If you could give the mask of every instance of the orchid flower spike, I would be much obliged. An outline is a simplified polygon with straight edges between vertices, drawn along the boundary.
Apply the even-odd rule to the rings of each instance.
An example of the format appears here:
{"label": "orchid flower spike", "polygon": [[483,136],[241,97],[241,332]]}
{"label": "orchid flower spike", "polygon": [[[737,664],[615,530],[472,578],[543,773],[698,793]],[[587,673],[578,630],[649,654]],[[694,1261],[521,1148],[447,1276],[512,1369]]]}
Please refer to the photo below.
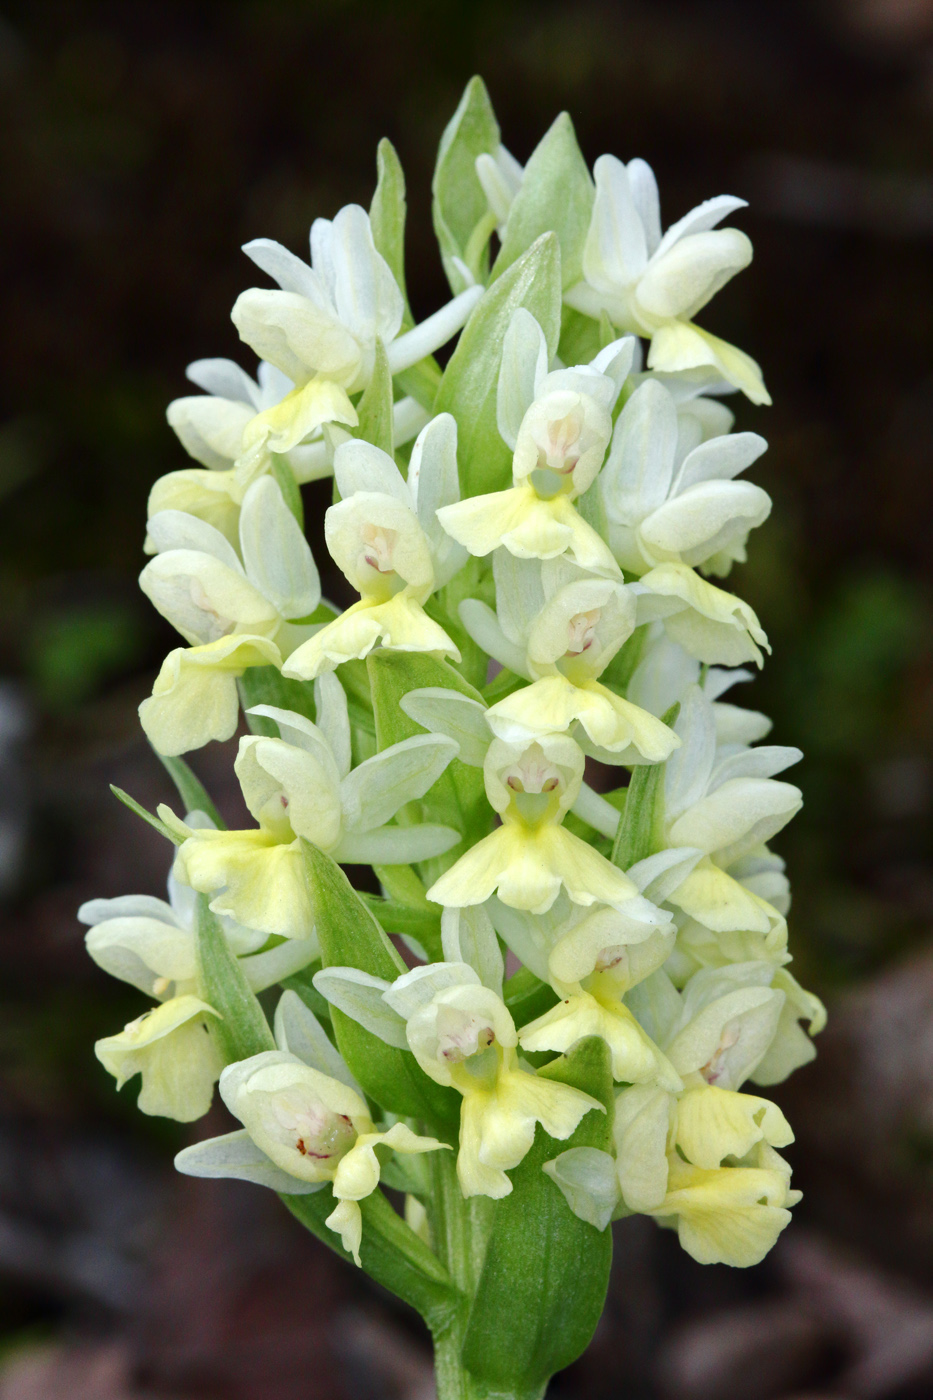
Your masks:
{"label": "orchid flower spike", "polygon": [[159,552],[142,572],[139,584],[157,609],[191,645],[169,653],[155,682],[152,697],[140,705],[140,719],[148,738],[161,754],[176,755],[202,746],[212,739],[225,740],[234,734],[238,716],[236,678],[251,666],[277,665],[313,630],[304,622],[320,603],[320,581],[310,548],[273,478],[263,476],[246,491],[239,522],[239,553],[216,528],[182,511],[163,511],[150,520],[150,535]]}
{"label": "orchid flower spike", "polygon": [[292,654],[282,672],[288,677],[311,679],[349,660],[364,657],[377,645],[396,650],[438,653],[460,659],[459,651],[444,630],[425,613],[423,606],[440,580],[447,581],[466,555],[447,539],[436,523],[440,502],[457,498],[456,425],[449,414],[437,417],[421,432],[412,455],[412,477],[407,484],[391,457],[369,443],[354,440],[340,445],[335,454],[335,478],[342,498],[325,515],[325,536],[329,551],[361,599]]}
{"label": "orchid flower spike", "polygon": [[456,753],[456,743],[442,736],[423,735],[390,746],[351,770],[350,735],[346,698],[337,678],[326,674],[315,683],[317,725],[300,715],[270,706],[257,706],[250,712],[276,722],[282,737],[243,736],[235,766],[247,808],[258,823],[257,829],[238,831],[195,831],[164,806],[159,814],[181,842],[177,856],[177,875],[195,889],[213,895],[211,910],[268,933],[295,939],[315,939],[313,916],[300,846],[302,838],[339,861],[397,864],[424,860],[447,851],[461,838],[458,832],[448,827],[422,823],[406,827],[387,825],[403,805],[424,796]]}
{"label": "orchid flower spike", "polygon": [[640,158],[625,164],[612,155],[602,155],[594,165],[596,196],[583,258],[584,278],[564,295],[569,306],[598,319],[605,311],[614,327],[651,339],[648,368],[665,373],[710,367],[759,405],[771,403],[757,363],[742,351],[694,325],[693,318],[723,285],[752,261],[752,246],[747,236],[736,229],[716,230],[717,223],[747,203],[727,195],[707,200],[661,234],[659,196],[653,170]]}
{"label": "orchid flower spike", "polygon": [[332,221],[318,218],[312,225],[310,266],[273,240],[257,239],[245,245],[244,252],[279,285],[279,290],[251,289],[239,295],[231,316],[242,339],[297,386],[281,402],[256,416],[243,435],[246,453],[287,452],[329,421],[355,424],[358,418],[348,396],[366,388],[372,376],[378,340],[385,348],[391,373],[398,373],[431,354],[462,327],[483,290],[471,287],[422,324],[401,335],[405,300],[392,272],[375,246],[368,214],[359,205],[345,206]]}
{"label": "orchid flower spike", "polygon": [[612,431],[612,410],[631,364],[634,346],[630,338],[612,343],[589,365],[547,373],[547,354],[542,329],[526,310],[514,314],[505,338],[498,388],[498,422],[500,434],[513,450],[513,484],[510,489],[476,496],[439,510],[438,517],[444,529],[473,555],[483,557],[502,546],[520,558],[550,559],[568,553],[580,567],[615,578],[620,572],[605,542],[577,511],[572,502],[586,491],[598,474]]}

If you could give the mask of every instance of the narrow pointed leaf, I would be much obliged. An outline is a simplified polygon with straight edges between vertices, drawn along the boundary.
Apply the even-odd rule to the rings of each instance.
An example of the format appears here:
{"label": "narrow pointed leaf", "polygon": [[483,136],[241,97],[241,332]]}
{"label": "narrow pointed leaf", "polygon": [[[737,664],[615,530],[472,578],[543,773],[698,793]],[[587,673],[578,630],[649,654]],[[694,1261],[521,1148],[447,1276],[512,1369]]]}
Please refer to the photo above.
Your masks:
{"label": "narrow pointed leaf", "polygon": [[503,342],[513,314],[520,307],[527,308],[543,328],[550,357],[555,353],[560,329],[561,303],[560,247],[555,233],[544,233],[489,289],[471,315],[445,371],[434,410],[453,413],[458,425],[458,452],[462,497],[503,489],[510,484],[511,452],[499,435],[497,424],[497,389]]}
{"label": "narrow pointed leaf", "polygon": [[385,350],[381,340],[377,339],[373,375],[357,406],[359,422],[353,430],[354,436],[371,443],[385,452],[391,457],[394,452],[393,425],[393,397],[392,378]]}
{"label": "narrow pointed leaf", "polygon": [[139,803],[123,790],[112,784],[110,790],[118,800],[174,845],[179,845],[179,840],[159,818],[150,813]]}
{"label": "narrow pointed leaf", "polygon": [[492,273],[493,282],[543,233],[553,229],[560,240],[562,283],[565,290],[581,279],[583,249],[589,227],[595,192],[593,183],[579,147],[570,116],[565,112],[559,115],[532,154],[526,166],[521,186],[510,209],[504,240]]}
{"label": "narrow pointed leaf", "polygon": [[226,829],[226,824],[203,785],[183,758],[163,755],[153,750],[170,776],[183,803],[186,814],[196,811],[204,812],[210,817],[217,829]]}
{"label": "narrow pointed leaf", "polygon": [[[663,798],[664,764],[637,765],[633,771],[611,853],[611,861],[622,870],[627,870],[654,852],[656,831],[659,818],[659,805]],[[663,722],[672,728],[679,711],[678,704],[671,707],[663,717]]]}
{"label": "narrow pointed leaf", "polygon": [[[322,951],[323,966],[349,966],[391,982],[406,970],[405,965],[373,915],[353,888],[338,865],[310,843],[301,841],[315,914],[315,923]],[[334,1007],[329,1008],[338,1046],[348,1067],[365,1092],[388,1111],[445,1125],[457,1120],[460,1098],[452,1091],[436,1084],[421,1070],[410,1051],[394,1048]]]}
{"label": "narrow pointed leaf", "polygon": [[403,295],[405,308],[401,332],[410,329],[414,323],[407,297],[404,264],[404,242],[407,204],[404,174],[397,154],[391,142],[383,137],[377,148],[377,185],[370,208],[370,221],[375,247],[388,264]]}
{"label": "narrow pointed leaf", "polygon": [[220,1019],[211,1026],[222,1055],[228,1064],[276,1048],[274,1038],[263,1011],[226,939],[220,922],[210,909],[208,896],[198,895],[197,949],[199,993],[218,1013]]}
{"label": "narrow pointed leaf", "polygon": [[[454,258],[464,260],[478,225],[488,217],[488,203],[476,172],[476,157],[483,153],[494,154],[500,145],[500,133],[488,92],[481,78],[473,77],[468,84],[458,107],[441,138],[432,184],[432,215],[446,274],[455,295],[463,291],[467,283],[454,264]],[[485,279],[489,258],[484,244],[479,258],[474,258],[472,271]],[[495,225],[489,222],[489,234]]]}

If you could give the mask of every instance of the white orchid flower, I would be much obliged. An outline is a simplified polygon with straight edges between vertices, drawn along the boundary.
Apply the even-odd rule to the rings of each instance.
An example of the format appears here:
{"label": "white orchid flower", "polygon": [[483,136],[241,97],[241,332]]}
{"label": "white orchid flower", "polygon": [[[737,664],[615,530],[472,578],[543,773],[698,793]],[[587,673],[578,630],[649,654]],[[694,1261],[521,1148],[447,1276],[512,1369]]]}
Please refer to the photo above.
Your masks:
{"label": "white orchid flower", "polygon": [[592,364],[547,372],[547,351],[542,330],[529,312],[521,310],[514,314],[505,337],[498,387],[497,410],[500,435],[513,450],[513,486],[507,490],[479,495],[441,509],[437,514],[443,528],[472,554],[481,557],[502,546],[520,558],[546,559],[568,554],[583,568],[615,578],[619,570],[605,542],[572,505],[596,479],[612,432],[612,410],[630,366],[634,347],[631,339],[617,341],[604,349]]}
{"label": "white orchid flower", "polygon": [[388,265],[375,248],[368,214],[356,204],[344,207],[333,220],[318,219],[312,224],[310,266],[273,240],[257,239],[243,247],[248,256],[279,285],[279,290],[253,288],[239,295],[231,315],[240,335],[262,359],[274,365],[297,386],[280,403],[253,418],[243,439],[246,451],[288,452],[327,421],[356,422],[356,415],[348,396],[367,387],[373,372],[377,339],[384,345],[392,374],[398,373],[431,354],[460,330],[483,291],[479,286],[468,289],[420,325],[400,336],[404,312],[403,296]]}
{"label": "white orchid flower", "polygon": [[801,758],[800,750],[791,747],[731,745],[717,747],[716,720],[712,701],[695,685],[686,691],[675,727],[683,742],[664,770],[664,828],[667,845],[674,847],[692,846],[705,853],[680,886],[668,895],[669,902],[714,932],[751,931],[767,935],[784,922],[779,912],[750,885],[736,877],[749,874],[739,863],[751,855],[759,855],[762,847],[790,821],[803,804],[799,788],[772,777]]}
{"label": "white orchid flower", "polygon": [[788,1210],[800,1197],[789,1189],[790,1169],[773,1148],[788,1146],[794,1137],[780,1109],[766,1098],[739,1091],[746,1077],[757,1075],[780,1031],[785,992],[769,985],[775,970],[767,964],[748,963],[696,976],[681,996],[661,969],[637,986],[627,998],[645,1030],[658,1044],[683,1083],[674,1091],[660,1083],[632,1084],[617,1095],[613,1128],[614,1156],[574,1148],[545,1167],[579,1215],[603,1228],[614,1213],[639,1212],[675,1222],[684,1248],[700,1262],[724,1262],[741,1268],[760,1261],[790,1219]]}
{"label": "white orchid flower", "polygon": [[[294,390],[294,383],[274,365],[261,361],[256,381],[230,359],[202,359],[189,365],[185,374],[206,393],[178,398],[168,405],[167,418],[188,453],[206,469],[190,468],[168,474],[155,483],[150,496],[148,516],[165,509],[179,509],[209,521],[235,543],[239,509],[246,490],[257,474],[270,467],[270,458],[246,453],[244,437],[254,417],[274,408]],[[333,471],[333,449],[320,429],[284,454],[299,485],[331,475]],[[393,439],[397,446],[412,441],[431,415],[412,397],[404,397],[393,404]],[[147,537],[146,552],[155,552],[155,547]],[[339,420],[353,424],[356,414]]]}
{"label": "white orchid flower", "polygon": [[287,676],[308,680],[351,659],[364,657],[377,645],[396,650],[433,652],[460,659],[460,653],[445,631],[425,613],[423,605],[439,583],[448,581],[466,557],[439,529],[436,518],[440,502],[458,498],[455,420],[446,413],[432,420],[419,436],[414,449],[408,483],[390,456],[368,443],[354,440],[340,445],[335,454],[335,478],[342,498],[325,515],[325,539],[333,557],[361,599],[295,651],[282,671]]}
{"label": "white orchid flower", "polygon": [[549,561],[542,566],[499,550],[494,560],[497,615],[476,599],[463,602],[460,614],[470,634],[502,663],[533,682],[493,705],[486,716],[494,735],[513,743],[581,727],[590,741],[620,763],[664,762],[677,745],[676,735],[656,718],[600,683],[599,677],[635,628],[637,598],[631,590],[617,581],[586,576],[563,560]]}
{"label": "white orchid flower", "polygon": [[486,751],[483,768],[487,798],[500,817],[502,824],[468,851],[427,890],[427,898],[450,908],[482,904],[496,891],[502,903],[540,915],[550,909],[564,887],[573,902],[587,906],[600,902],[619,908],[637,892],[629,879],[597,851],[562,826],[563,818],[580,794],[585,758],[577,743],[565,735],[548,735],[530,744],[510,744],[495,738]]}
{"label": "white orchid flower", "polygon": [[658,564],[675,562],[724,576],[735,560],[744,561],[747,535],[766,520],[772,507],[769,496],[758,486],[734,479],[764,452],[768,444],[755,432],[707,438],[686,455],[675,470],[675,464],[682,435],[675,400],[663,386],[649,379],[634,392],[619,416],[599,486],[609,526],[609,542],[621,567],[639,576]]}
{"label": "white orchid flower", "polygon": [[336,1206],[325,1222],[359,1266],[363,1223],[359,1203],[379,1187],[381,1169],[375,1146],[406,1154],[446,1149],[447,1145],[432,1138],[419,1136],[401,1122],[377,1131],[360,1091],[314,1015],[292,991],[281,997],[275,1019],[277,1048],[228,1066],[220,1077],[220,1092],[229,1111],[245,1125],[242,1130],[204,1141],[176,1155],[176,1168],[185,1174],[204,1177],[231,1177],[255,1182],[288,1195],[312,1193],[331,1184]]}
{"label": "white orchid flower", "polygon": [[646,628],[646,643],[640,660],[629,681],[627,693],[629,699],[658,716],[662,715],[676,703],[681,702],[690,686],[698,684],[712,706],[717,745],[749,745],[764,739],[772,728],[771,720],[765,714],[722,701],[720,697],[735,684],[752,680],[754,673],[744,669],[702,668],[699,661],[668,636],[660,622]]}
{"label": "white orchid flower", "polygon": [[[143,1077],[138,1106],[145,1112],[190,1121],[206,1113],[222,1063],[210,1035],[204,1033],[213,1010],[198,997],[197,952],[197,908],[195,892],[169,874],[167,902],[150,896],[134,895],[87,901],[78,910],[78,920],[90,926],[85,940],[88,953],[99,967],[163,1003],[127,1026],[122,1033],[98,1041],[97,1056],[118,1081],[118,1088],[137,1072]],[[222,917],[222,930],[252,989],[258,993],[300,970],[315,957],[315,944],[284,943],[260,952],[268,940],[267,934]],[[203,813],[192,813],[187,820],[193,829],[214,829],[211,820]]]}
{"label": "white orchid flower", "polygon": [[594,163],[596,194],[583,260],[584,279],[565,294],[566,303],[596,319],[605,311],[614,327],[650,338],[649,369],[674,373],[709,367],[745,393],[755,403],[771,403],[757,363],[744,352],[694,325],[693,318],[723,285],[752,261],[752,246],[747,236],[736,229],[716,229],[716,225],[747,202],[727,195],[707,200],[661,234],[658,189],[652,169],[640,158],[626,163],[606,154]]}
{"label": "white orchid flower", "polygon": [[201,1118],[210,1108],[214,1087],[224,1063],[210,1036],[207,1019],[216,1017],[217,1012],[199,997],[186,993],[167,1000],[128,1024],[121,1033],[95,1042],[95,1055],[116,1081],[118,1090],[137,1073],[141,1075],[142,1085],[137,1102],[141,1112],[188,1122]]}
{"label": "white orchid flower", "polygon": [[[464,1196],[486,1195],[498,1200],[513,1191],[507,1172],[518,1165],[532,1146],[537,1122],[558,1141],[568,1138],[587,1111],[604,1107],[588,1094],[559,1082],[540,1078],[517,1058],[518,1036],[512,1018],[501,998],[501,980],[495,988],[483,984],[479,972],[467,963],[448,961],[420,966],[390,983],[349,968],[328,968],[315,976],[315,985],[331,1002],[392,1044],[410,1048],[422,1069],[439,1084],[454,1087],[462,1096],[457,1172]],[[474,944],[495,941],[494,931],[482,911],[472,911]],[[454,951],[448,922],[444,952]]]}
{"label": "white orchid flower", "polygon": [[155,682],[152,697],[141,704],[140,717],[145,732],[158,751],[172,756],[233,735],[238,719],[237,677],[250,666],[276,665],[309,635],[311,628],[290,621],[308,617],[320,603],[320,581],[310,548],[273,478],[263,476],[246,491],[239,522],[239,554],[217,529],[196,517],[177,511],[163,511],[150,520],[150,535],[159,552],[140,574],[140,586],[156,607],[192,645],[169,653]]}
{"label": "white orchid flower", "polygon": [[660,1082],[675,1090],[681,1086],[677,1075],[639,1025],[622,999],[628,990],[663,964],[673,944],[675,929],[668,915],[637,894],[618,910],[602,906],[567,920],[549,954],[546,977],[562,999],[550,1010],[525,1026],[520,1033],[521,1048],[530,1052],[549,1050],[565,1053],[586,1036],[599,1035],[609,1045],[613,1076],[617,1081],[631,1083]]}
{"label": "white orchid flower", "polygon": [[293,712],[259,705],[250,712],[276,721],[282,737],[243,736],[235,766],[247,807],[259,826],[253,831],[193,831],[164,807],[158,811],[182,842],[177,855],[179,877],[196,889],[214,895],[211,908],[253,928],[288,938],[314,939],[313,916],[300,848],[301,837],[339,861],[396,864],[425,860],[445,852],[459,840],[459,833],[447,827],[421,823],[407,828],[387,825],[403,805],[424,795],[457,752],[456,743],[442,736],[422,735],[391,746],[351,770],[349,721],[345,693],[336,678],[327,674],[314,683],[318,725]]}

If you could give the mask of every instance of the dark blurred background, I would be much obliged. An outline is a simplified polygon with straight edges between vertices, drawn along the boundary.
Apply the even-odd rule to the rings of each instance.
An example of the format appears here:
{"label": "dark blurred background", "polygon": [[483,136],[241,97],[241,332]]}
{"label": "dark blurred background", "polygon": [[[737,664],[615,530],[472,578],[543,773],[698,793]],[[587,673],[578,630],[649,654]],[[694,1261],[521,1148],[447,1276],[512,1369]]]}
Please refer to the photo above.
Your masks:
{"label": "dark blurred background", "polygon": [[[756,262],[716,298],[703,323],[761,360],[776,406],[738,405],[738,426],[764,432],[772,446],[754,472],[776,503],[734,584],[759,610],[775,655],[742,700],[775,715],[775,740],[803,746],[804,811],[778,843],[792,874],[794,971],[831,1003],[819,1060],[776,1092],[799,1135],[790,1157],[805,1199],[771,1258],[755,1270],[700,1269],[646,1219],[620,1223],[608,1311],[587,1356],[554,1384],[554,1396],[741,1400],[918,1400],[933,1393],[933,874],[928,863],[933,805],[930,504],[933,461],[933,6],[930,0],[522,4],[511,0],[422,3],[29,3],[0,5],[0,190],[4,271],[0,454],[0,1390],[1,1400],[428,1399],[429,1357],[418,1324],[298,1229],[268,1192],[176,1178],[170,1157],[196,1130],[139,1116],[132,1087],[117,1096],[91,1045],[141,1011],[141,998],[99,973],[85,956],[75,908],[89,896],[161,891],[165,846],[110,799],[112,781],[150,805],[172,795],[138,731],[135,710],[172,638],[136,590],[147,492],[154,478],[187,462],[163,418],[191,358],[227,354],[250,366],[228,318],[234,297],[253,277],[238,245],[263,234],[304,252],[310,219],[372,196],[376,140],[387,134],[398,148],[409,182],[408,276],[416,315],[447,296],[430,228],[429,185],[436,143],[471,73],[485,75],[509,148],[523,161],[559,109],[571,110],[585,155],[646,156],[658,173],[666,223],[720,191],[744,195]],[[237,814],[230,746],[212,746],[194,760],[228,814]],[[327,498],[323,485],[306,502],[319,517]]]}

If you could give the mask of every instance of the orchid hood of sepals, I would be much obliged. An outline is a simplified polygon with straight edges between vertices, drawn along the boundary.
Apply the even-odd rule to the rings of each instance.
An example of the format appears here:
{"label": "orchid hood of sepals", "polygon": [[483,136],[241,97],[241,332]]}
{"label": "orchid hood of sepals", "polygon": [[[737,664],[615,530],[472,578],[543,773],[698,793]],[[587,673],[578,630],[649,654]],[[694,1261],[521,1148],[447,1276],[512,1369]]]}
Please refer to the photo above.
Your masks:
{"label": "orchid hood of sepals", "polygon": [[487,714],[488,724],[497,737],[514,742],[566,731],[579,724],[593,743],[632,762],[663,762],[678,744],[677,736],[659,720],[601,684],[598,678],[635,627],[636,598],[628,588],[609,579],[576,578],[549,596],[528,629],[525,660],[533,683],[492,706]]}
{"label": "orchid hood of sepals", "polygon": [[400,807],[426,794],[457,751],[456,743],[441,736],[420,735],[385,749],[351,770],[346,698],[336,678],[327,675],[316,683],[319,725],[300,715],[270,706],[256,706],[251,712],[276,721],[283,737],[243,736],[235,765],[246,805],[259,828],[241,831],[191,831],[166,808],[159,808],[163,818],[183,839],[177,855],[178,874],[197,890],[215,895],[210,908],[270,934],[303,939],[313,937],[313,916],[300,847],[302,837],[338,861],[398,864],[427,859],[445,852],[460,839],[452,828],[422,823],[408,827],[387,826]]}
{"label": "orchid hood of sepals", "polygon": [[438,502],[458,495],[456,464],[456,427],[449,415],[440,415],[421,433],[416,448],[414,486],[405,482],[391,457],[372,445],[358,440],[342,444],[335,453],[335,477],[342,500],[328,509],[325,518],[325,538],[332,557],[361,596],[359,601],[294,652],[283,672],[287,676],[308,680],[348,660],[363,658],[377,645],[396,650],[439,653],[460,660],[460,653],[443,628],[426,615],[423,605],[436,586],[435,556],[448,578],[450,567],[459,568],[462,557],[443,542],[434,517]]}
{"label": "orchid hood of sepals", "polygon": [[427,897],[442,905],[463,907],[483,903],[496,891],[502,903],[540,915],[550,909],[563,886],[573,902],[587,906],[597,902],[619,907],[637,892],[629,879],[591,846],[562,827],[562,819],[580,792],[585,758],[578,745],[567,736],[551,735],[529,745],[509,744],[496,738],[489,746],[483,767],[487,799],[500,816],[502,825],[466,852],[427,892]]}
{"label": "orchid hood of sepals", "polygon": [[185,994],[162,1003],[128,1024],[121,1033],[99,1040],[94,1047],[97,1058],[117,1081],[117,1089],[138,1073],[143,1078],[137,1106],[146,1114],[170,1117],[183,1122],[194,1121],[207,1113],[223,1062],[209,1035],[207,1018],[217,1016],[213,1008],[195,995]]}
{"label": "orchid hood of sepals", "polygon": [[536,1123],[558,1141],[568,1138],[586,1112],[604,1107],[588,1094],[564,1084],[539,1077],[520,1063],[517,1054],[518,1035],[509,1013],[497,992],[481,984],[478,974],[466,964],[439,963],[418,968],[400,978],[382,994],[387,1004],[405,1019],[406,1040],[422,1069],[439,1084],[453,1087],[463,1096],[457,1174],[464,1196],[485,1195],[498,1199],[513,1191],[507,1172],[519,1164],[533,1144]]}
{"label": "orchid hood of sepals", "polygon": [[744,561],[747,535],[767,519],[772,501],[760,487],[735,479],[767,449],[764,439],[752,432],[713,437],[697,445],[676,467],[679,439],[677,408],[671,393],[656,381],[647,380],[633,393],[618,418],[606,463],[598,482],[609,525],[609,543],[622,569],[640,576],[661,563],[679,563],[724,576],[735,560]]}
{"label": "orchid hood of sepals", "polygon": [[504,345],[497,400],[499,432],[513,450],[513,486],[508,490],[479,495],[441,509],[437,514],[443,529],[472,554],[482,558],[501,546],[520,558],[550,559],[568,553],[580,567],[615,578],[620,572],[606,544],[572,504],[597,477],[612,431],[612,410],[631,362],[632,344],[622,340],[606,348],[592,365],[546,373],[546,350],[540,328],[528,312],[518,312],[510,324]]}
{"label": "orchid hood of sepals", "polygon": [[652,169],[640,158],[626,163],[606,154],[595,162],[596,197],[583,257],[584,279],[566,293],[565,299],[572,307],[598,319],[604,311],[616,328],[651,338],[648,368],[666,373],[709,367],[745,393],[753,403],[771,403],[757,364],[749,355],[694,325],[693,318],[723,285],[752,261],[752,246],[747,236],[736,229],[716,229],[716,225],[747,202],[727,195],[706,200],[662,234],[658,190]]}
{"label": "orchid hood of sepals", "polygon": [[[362,1221],[358,1202],[378,1189],[381,1165],[374,1149],[378,1144],[402,1153],[421,1153],[447,1147],[433,1138],[418,1136],[400,1122],[383,1132],[376,1131],[365,1102],[354,1088],[306,1064],[296,1055],[283,1051],[268,1051],[227,1067],[221,1077],[220,1092],[228,1109],[242,1122],[251,1141],[278,1174],[267,1173],[267,1183],[288,1194],[331,1183],[337,1206],[325,1222],[339,1237],[359,1267]],[[197,1148],[188,1159],[181,1153],[178,1168],[199,1174]],[[230,1134],[225,1141],[237,1140],[240,1134]]]}
{"label": "orchid hood of sepals", "polygon": [[368,214],[356,204],[343,208],[333,220],[315,219],[310,234],[311,261],[308,265],[273,240],[257,239],[243,247],[248,256],[279,285],[279,290],[251,289],[239,295],[231,316],[242,339],[296,384],[293,393],[250,423],[248,448],[262,444],[272,451],[287,451],[326,421],[356,422],[356,414],[347,396],[367,387],[373,373],[377,339],[386,347],[391,373],[398,373],[434,352],[462,327],[483,289],[470,288],[425,322],[400,336],[405,302],[391,269],[375,247]]}
{"label": "orchid hood of sepals", "polygon": [[767,934],[783,921],[779,911],[730,871],[739,861],[758,851],[792,819],[803,803],[799,788],[770,776],[800,760],[800,750],[783,746],[728,746],[718,749],[714,705],[697,685],[687,688],[675,727],[683,742],[665,768],[664,816],[667,845],[691,846],[705,853],[678,888],[671,892],[668,899],[686,914],[716,932],[745,931]]}
{"label": "orchid hood of sepals", "polygon": [[150,520],[150,534],[159,552],[140,575],[140,586],[156,607],[190,643],[190,649],[173,651],[163,664],[150,698],[139,707],[142,726],[157,750],[172,756],[233,735],[239,713],[235,679],[251,666],[276,665],[309,635],[309,627],[291,622],[311,615],[320,601],[320,581],[311,551],[276,482],[267,476],[255,482],[246,493],[239,521],[239,554],[217,529],[196,517],[172,509],[159,513]]}

